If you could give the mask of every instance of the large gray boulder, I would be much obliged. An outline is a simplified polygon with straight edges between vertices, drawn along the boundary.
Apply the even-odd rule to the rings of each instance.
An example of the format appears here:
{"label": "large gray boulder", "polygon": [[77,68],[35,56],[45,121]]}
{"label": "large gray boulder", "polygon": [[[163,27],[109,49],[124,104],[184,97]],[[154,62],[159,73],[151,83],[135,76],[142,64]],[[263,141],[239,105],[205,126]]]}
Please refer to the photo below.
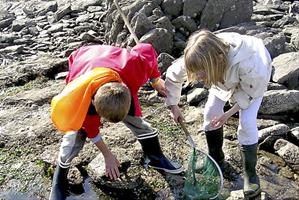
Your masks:
{"label": "large gray boulder", "polygon": [[296,112],[299,110],[299,91],[297,90],[269,90],[271,91],[266,91],[263,99],[262,104],[259,110],[260,115],[261,114],[270,115],[281,113]]}
{"label": "large gray boulder", "polygon": [[201,28],[207,28],[210,30],[216,30],[221,28],[225,28],[243,22],[250,21],[251,15],[252,15],[253,7],[252,1],[246,0],[209,0],[201,14],[200,25]]}
{"label": "large gray boulder", "polygon": [[273,77],[273,81],[284,85],[288,87],[288,89],[299,89],[299,81],[298,76],[299,78],[299,52],[292,52],[288,53],[282,54],[277,57],[273,59],[273,64],[274,70]]}
{"label": "large gray boulder", "polygon": [[299,158],[298,160],[299,154],[299,147],[295,145],[288,141],[282,139],[278,139],[280,140],[277,140],[274,146],[274,147],[277,152],[279,156],[283,158],[287,164],[288,165],[297,173],[299,172]]}

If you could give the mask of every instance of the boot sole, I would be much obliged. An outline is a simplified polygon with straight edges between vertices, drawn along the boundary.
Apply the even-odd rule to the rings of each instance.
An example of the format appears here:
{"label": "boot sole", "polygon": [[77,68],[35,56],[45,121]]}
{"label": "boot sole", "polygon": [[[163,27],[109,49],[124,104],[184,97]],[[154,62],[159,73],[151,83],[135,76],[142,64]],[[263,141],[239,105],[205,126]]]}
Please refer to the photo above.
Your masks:
{"label": "boot sole", "polygon": [[182,167],[178,169],[174,170],[164,169],[166,168],[161,168],[149,165],[149,167],[159,170],[162,170],[168,173],[175,174],[179,174],[183,172],[184,171]]}
{"label": "boot sole", "polygon": [[251,194],[245,194],[244,192],[244,196],[246,200],[248,200],[252,198],[256,197],[261,194],[261,189],[259,188],[258,190]]}

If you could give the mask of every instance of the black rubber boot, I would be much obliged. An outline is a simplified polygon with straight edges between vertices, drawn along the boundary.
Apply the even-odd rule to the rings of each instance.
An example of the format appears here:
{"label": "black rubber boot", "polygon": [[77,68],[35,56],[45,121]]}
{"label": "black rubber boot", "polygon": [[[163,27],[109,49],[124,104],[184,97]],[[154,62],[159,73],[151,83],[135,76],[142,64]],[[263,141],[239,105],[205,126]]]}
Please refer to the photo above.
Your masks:
{"label": "black rubber boot", "polygon": [[171,161],[166,158],[162,152],[158,138],[158,136],[157,136],[145,139],[140,139],[138,140],[141,144],[144,154],[145,160],[145,164],[153,168],[165,171],[166,172],[174,174],[178,174],[182,172],[183,170],[182,166],[179,164],[175,162]]}
{"label": "black rubber boot", "polygon": [[50,195],[49,200],[64,200],[67,198],[68,194],[68,185],[67,176],[69,169],[70,168],[63,168],[58,165],[57,166],[55,170],[52,183],[52,187]]}
{"label": "black rubber boot", "polygon": [[247,199],[252,198],[258,196],[261,192],[259,178],[256,173],[256,169],[255,169],[257,161],[257,142],[256,144],[248,145],[240,145],[242,160],[244,175],[244,188],[243,186],[244,197]]}
{"label": "black rubber boot", "polygon": [[220,128],[215,130],[209,131],[205,131],[206,138],[207,142],[209,155],[217,162],[220,167],[222,167],[224,164],[224,154],[222,149],[223,143],[223,127]]}

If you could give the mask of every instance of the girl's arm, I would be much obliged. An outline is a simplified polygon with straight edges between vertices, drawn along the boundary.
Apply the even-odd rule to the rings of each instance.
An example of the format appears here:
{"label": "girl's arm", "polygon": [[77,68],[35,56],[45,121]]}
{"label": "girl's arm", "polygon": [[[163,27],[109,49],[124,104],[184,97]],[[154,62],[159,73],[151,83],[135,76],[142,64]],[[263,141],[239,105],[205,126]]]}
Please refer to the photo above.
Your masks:
{"label": "girl's arm", "polygon": [[211,122],[211,127],[215,128],[219,128],[225,124],[225,123],[230,117],[241,109],[239,105],[236,103],[234,106],[227,111],[221,116],[218,118],[219,117],[214,117]]}
{"label": "girl's arm", "polygon": [[181,57],[172,64],[167,70],[165,84],[166,89],[167,93],[166,104],[168,106],[172,105],[176,105],[178,104],[180,100],[181,94],[182,85],[185,80],[187,80],[187,75],[184,63],[184,61],[183,57]]}
{"label": "girl's arm", "polygon": [[182,85],[185,80],[187,80],[187,76],[183,57],[181,57],[175,62],[167,69],[165,85],[166,91],[166,99],[165,101],[167,106],[171,109],[172,117],[177,124],[180,120],[184,120],[183,116],[178,106],[179,101],[180,101]]}

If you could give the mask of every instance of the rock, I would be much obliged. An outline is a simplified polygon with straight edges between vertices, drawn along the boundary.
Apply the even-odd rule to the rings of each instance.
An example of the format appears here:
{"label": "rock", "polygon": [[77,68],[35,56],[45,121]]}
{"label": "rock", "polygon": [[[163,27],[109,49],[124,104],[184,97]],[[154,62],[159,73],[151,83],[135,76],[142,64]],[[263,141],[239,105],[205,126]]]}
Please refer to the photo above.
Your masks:
{"label": "rock", "polygon": [[92,16],[94,15],[88,14],[82,14],[84,15],[80,15],[78,18],[77,16],[76,23],[77,24],[84,22],[87,22],[94,17]]}
{"label": "rock", "polygon": [[16,45],[14,46],[9,46],[5,48],[0,50],[0,54],[1,52],[4,53],[14,53],[19,54],[23,52],[24,48],[24,46],[22,45]]}
{"label": "rock", "polygon": [[286,44],[286,38],[284,34],[280,33],[276,34],[273,34],[273,35],[266,38],[264,40],[265,45],[269,52],[272,58],[274,58],[281,54],[286,53],[286,47],[285,42]]}
{"label": "rock", "polygon": [[89,32],[80,33],[82,34],[78,37],[82,40],[88,42],[96,42],[97,40],[96,36],[95,36],[93,31],[89,31]]}
{"label": "rock", "polygon": [[172,21],[172,23],[176,29],[180,29],[181,32],[187,33],[186,36],[187,36],[191,35],[189,34],[197,30],[197,26],[195,21],[191,18],[187,16],[180,16],[178,17]]}
{"label": "rock", "polygon": [[64,26],[64,24],[60,23],[52,25],[51,26],[47,31],[49,33],[55,33],[63,30]]}
{"label": "rock", "polygon": [[244,199],[243,190],[235,190],[237,191],[232,191],[230,194],[230,198],[229,196],[228,200],[243,200]]}
{"label": "rock", "polygon": [[290,41],[293,46],[298,50],[299,50],[299,31],[296,33],[292,34],[291,39],[291,41]]}
{"label": "rock", "polygon": [[202,28],[206,28],[210,30],[216,30],[220,28],[224,28],[243,22],[249,21],[252,14],[252,1],[245,0],[239,1],[236,3],[231,3],[233,2],[227,0],[225,1],[211,0],[213,1],[207,1],[207,3],[204,8],[201,15],[200,22],[200,27]]}
{"label": "rock", "polygon": [[137,37],[138,38],[142,37],[144,35],[151,30],[154,29],[154,26],[143,12],[139,12],[132,18],[131,22],[133,29],[133,30]]}
{"label": "rock", "polygon": [[190,90],[187,95],[187,102],[191,105],[195,105],[197,104],[204,99],[207,98],[208,94],[208,91],[206,89],[202,88],[195,88],[191,90]]}
{"label": "rock", "polygon": [[75,185],[82,184],[83,182],[83,177],[78,169],[79,168],[73,167],[71,167],[68,173],[68,174],[67,178],[70,184]]}
{"label": "rock", "polygon": [[207,1],[190,0],[185,0],[184,3],[183,10],[183,14],[184,16],[188,16],[194,18],[199,17],[201,13],[205,6],[206,2]]}
{"label": "rock", "polygon": [[158,19],[154,21],[156,28],[164,28],[170,32],[174,32],[174,30],[175,32],[174,27],[168,17],[164,16],[160,18],[158,18]]}
{"label": "rock", "polygon": [[284,16],[280,19],[273,23],[272,27],[278,28],[282,28],[286,25],[291,24],[296,20],[295,18],[287,15],[288,16]]}
{"label": "rock", "polygon": [[274,148],[277,152],[294,171],[296,173],[298,173],[299,171],[299,159],[298,161],[299,153],[299,147],[285,140],[281,139],[280,139],[275,142]]}
{"label": "rock", "polygon": [[105,173],[105,164],[104,157],[100,153],[88,166],[88,170],[89,174],[92,178],[94,183],[103,191],[111,196],[122,197],[129,197],[134,196],[134,191],[138,190],[138,188],[143,182],[143,181],[140,175],[140,167],[131,167],[131,163],[128,161],[121,163],[120,171],[121,173],[120,179],[119,179],[112,181],[104,175]]}
{"label": "rock", "polygon": [[299,79],[298,81],[299,73],[299,52],[292,52],[288,53],[282,54],[273,59],[273,64],[274,70],[273,81],[284,85],[289,89],[299,89]]}
{"label": "rock", "polygon": [[80,11],[84,10],[83,11],[87,9],[91,6],[103,6],[102,3],[106,0],[87,0],[83,1],[79,0],[73,0],[75,1],[71,1],[71,6],[72,10],[76,11]]}
{"label": "rock", "polygon": [[291,128],[291,132],[299,141],[299,127],[297,127],[292,129]]}
{"label": "rock", "polygon": [[290,128],[285,124],[278,124],[267,128],[265,128],[261,130],[259,130],[259,142],[261,142],[265,139],[270,136],[279,136],[286,135],[286,133],[290,131]]}
{"label": "rock", "polygon": [[51,2],[46,2],[46,3],[43,7],[38,13],[38,16],[43,16],[47,14],[49,12],[56,12],[58,7],[57,2],[55,1],[49,1]]}
{"label": "rock", "polygon": [[299,91],[297,90],[271,90],[265,92],[261,107],[260,108],[259,112],[260,114],[271,115],[281,113],[293,112],[297,112],[299,108],[298,106],[299,104]]}
{"label": "rock", "polygon": [[158,57],[157,59],[158,63],[158,68],[161,74],[163,74],[172,63],[175,59],[175,58],[170,55],[166,53],[161,53]]}
{"label": "rock", "polygon": [[3,29],[9,27],[13,22],[16,18],[14,14],[6,12],[6,11],[2,12],[0,14],[0,29]]}
{"label": "rock", "polygon": [[163,53],[161,52],[170,53],[173,46],[173,42],[172,37],[173,39],[172,33],[165,29],[161,28],[157,28],[150,31],[146,34],[144,35],[140,38],[140,42],[151,43],[157,52],[158,53]]}
{"label": "rock", "polygon": [[57,11],[56,10],[54,17],[54,21],[52,22],[56,22],[63,18],[64,16],[72,12],[71,5],[69,4],[64,5],[66,6],[60,7],[59,7]]}
{"label": "rock", "polygon": [[24,19],[22,20],[14,20],[12,24],[12,31],[16,31],[17,32],[23,29],[26,25],[25,24],[25,20]]}
{"label": "rock", "polygon": [[103,156],[100,152],[97,157],[90,162],[88,166],[89,175],[94,179],[98,179],[103,176],[105,175],[105,161]]}
{"label": "rock", "polygon": [[161,6],[161,7],[165,14],[171,16],[175,17],[179,16],[180,13],[182,9],[183,5],[183,1],[181,0],[163,0]]}
{"label": "rock", "polygon": [[288,12],[291,13],[299,13],[299,2],[297,1],[293,1],[289,8]]}
{"label": "rock", "polygon": [[268,85],[267,90],[282,90],[287,89],[287,87],[281,84],[277,83],[269,82]]}

